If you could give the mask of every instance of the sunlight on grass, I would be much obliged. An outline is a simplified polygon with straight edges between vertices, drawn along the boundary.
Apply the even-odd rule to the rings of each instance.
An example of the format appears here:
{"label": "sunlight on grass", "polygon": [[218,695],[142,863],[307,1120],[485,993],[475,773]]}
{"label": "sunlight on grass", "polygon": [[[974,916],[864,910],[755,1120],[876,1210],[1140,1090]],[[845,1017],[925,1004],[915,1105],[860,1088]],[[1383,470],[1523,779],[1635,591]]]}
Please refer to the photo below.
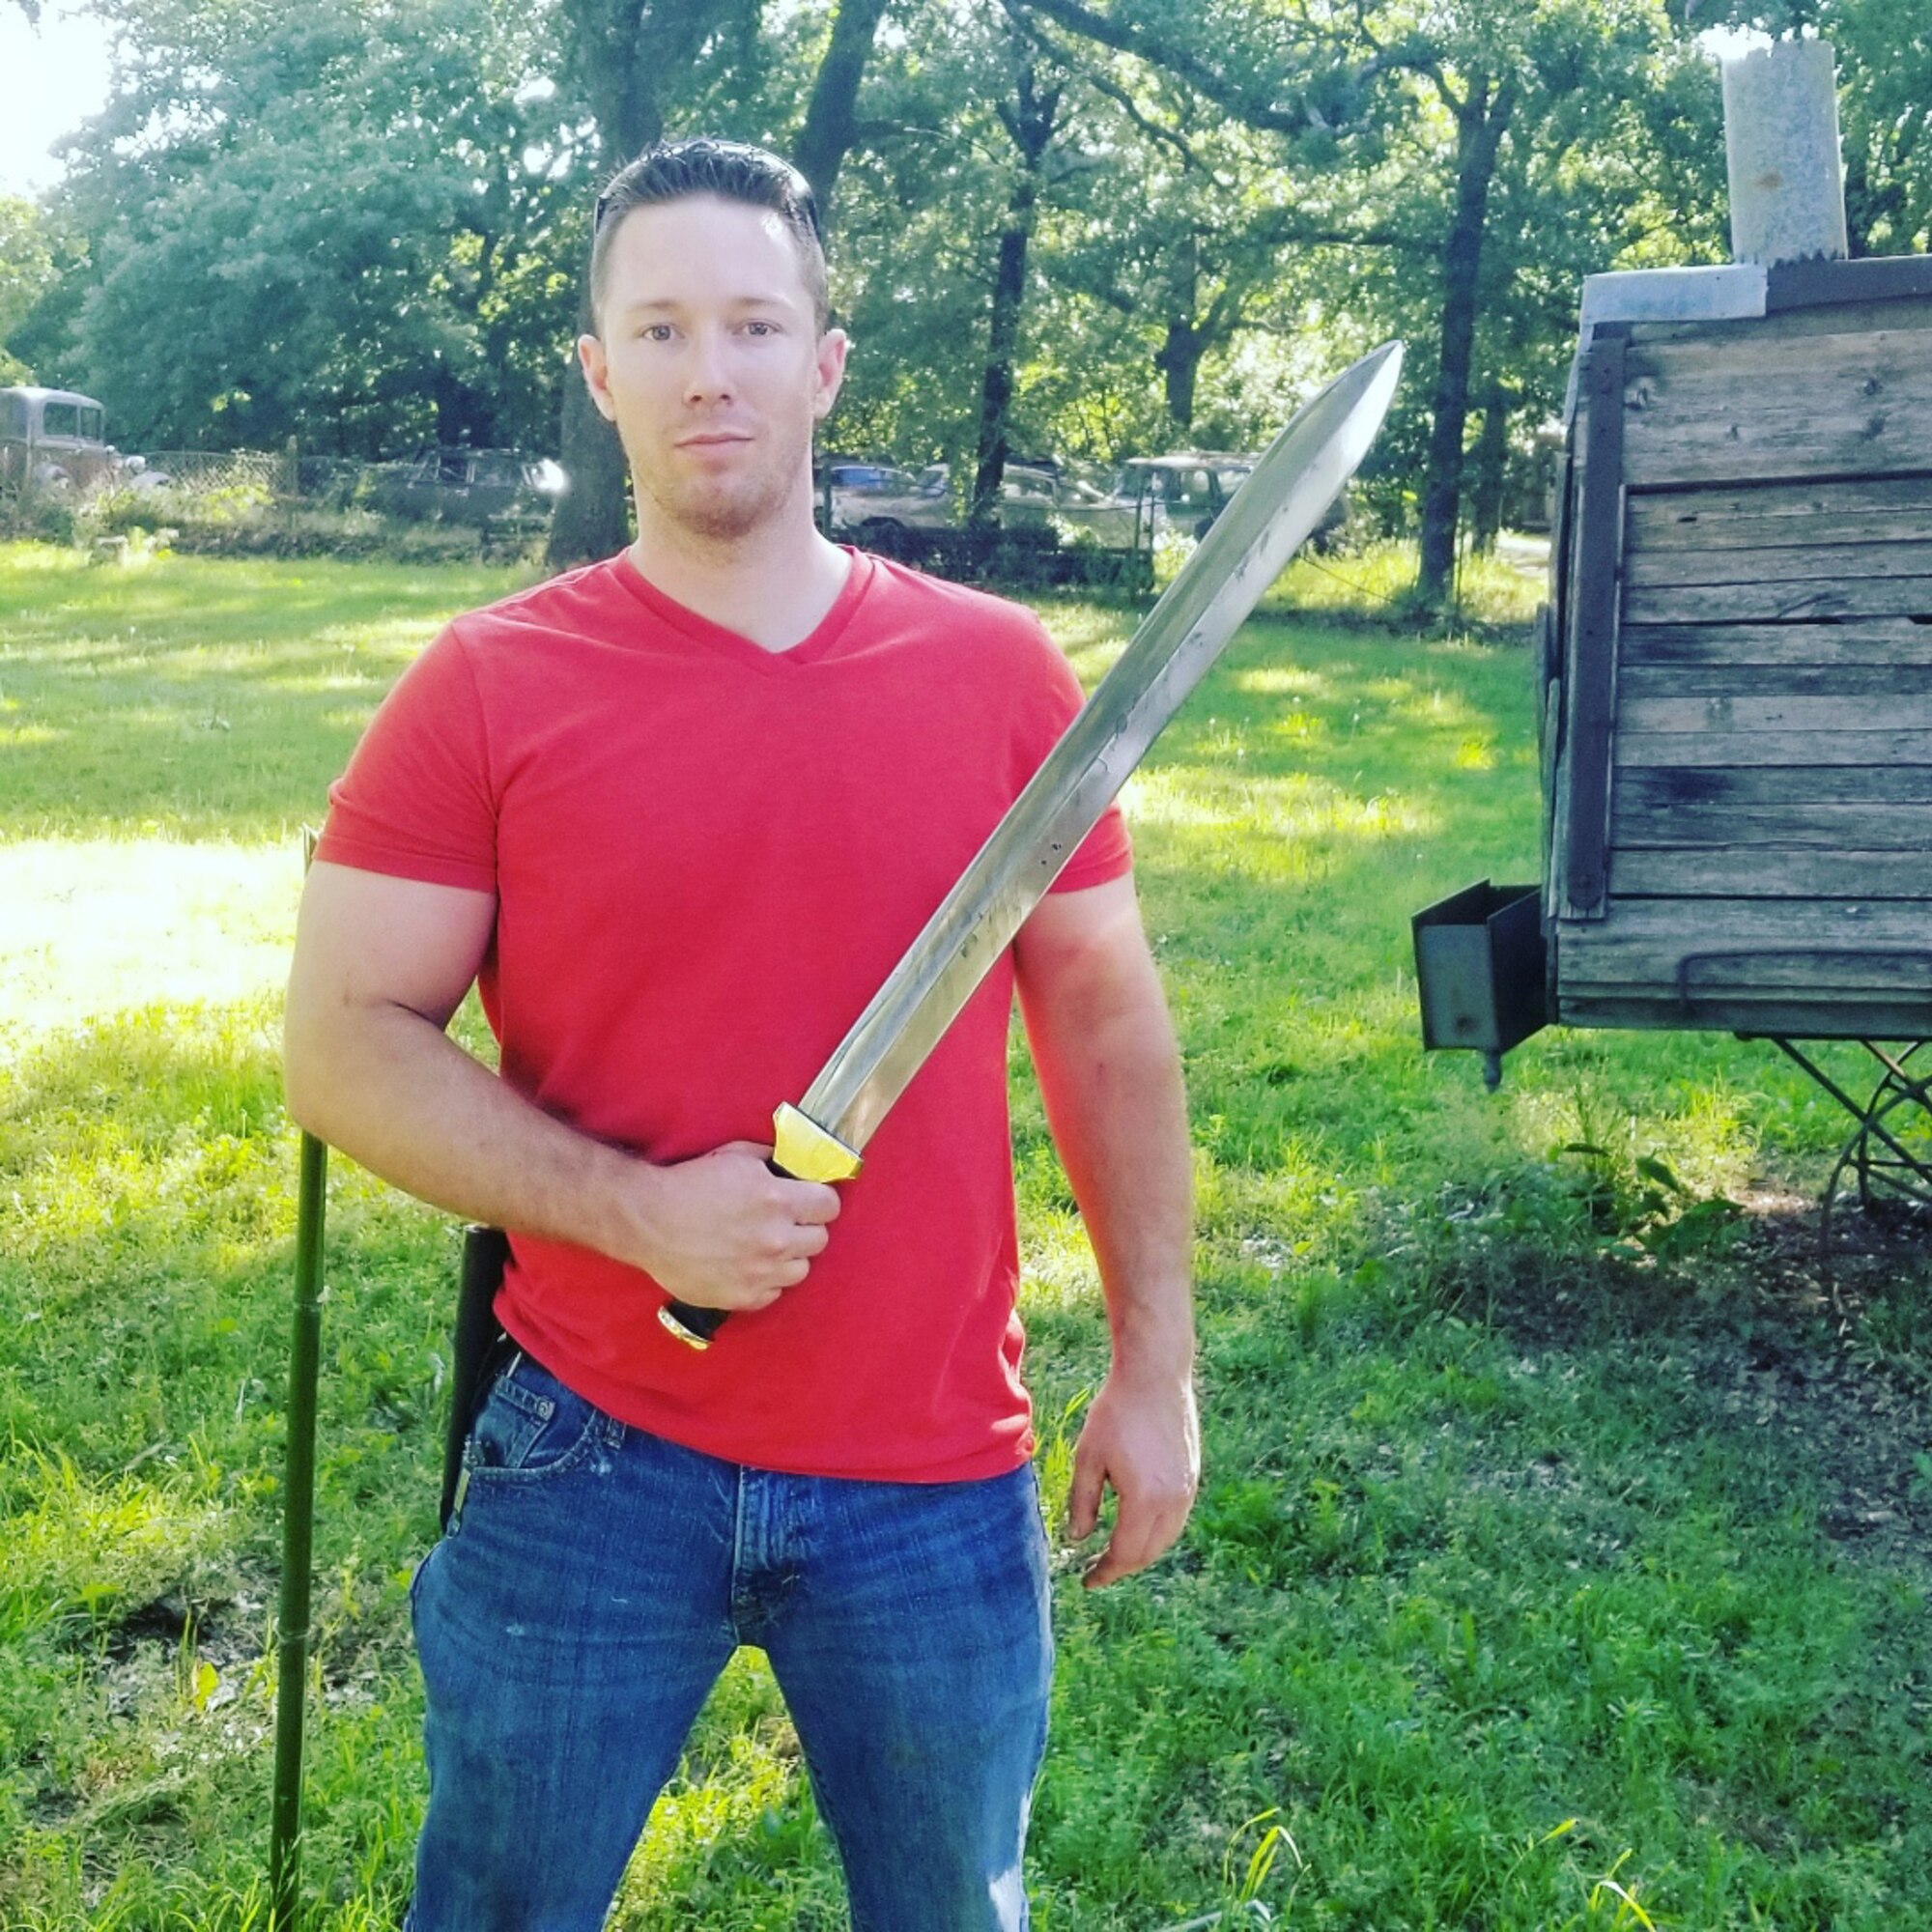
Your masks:
{"label": "sunlight on grass", "polygon": [[32,1034],[158,1002],[231,1002],[253,998],[285,980],[300,882],[300,852],[292,844],[181,843],[152,837],[122,839],[29,839],[0,844],[0,901],[9,911],[0,930],[0,1054],[15,1050]]}
{"label": "sunlight on grass", "polygon": [[[1366,615],[1398,621],[1405,613],[1416,576],[1417,553],[1413,542],[1377,542],[1357,551],[1319,555],[1304,548],[1269,593],[1264,608],[1360,621]],[[1528,623],[1548,588],[1548,539],[1507,535],[1495,553],[1484,555],[1464,554],[1459,559],[1449,620],[1496,628]]]}
{"label": "sunlight on grass", "polygon": [[1435,831],[1437,815],[1393,794],[1361,797],[1324,780],[1299,773],[1273,778],[1245,774],[1237,763],[1233,770],[1205,766],[1164,765],[1143,770],[1130,780],[1123,795],[1124,808],[1134,828],[1175,827],[1232,835],[1221,855],[1228,865],[1273,873],[1293,865],[1284,847],[1332,839],[1371,841]]}
{"label": "sunlight on grass", "polygon": [[1292,666],[1272,666],[1239,672],[1231,681],[1235,689],[1254,696],[1294,696],[1315,698],[1329,698],[1336,694],[1328,678],[1308,669]]}

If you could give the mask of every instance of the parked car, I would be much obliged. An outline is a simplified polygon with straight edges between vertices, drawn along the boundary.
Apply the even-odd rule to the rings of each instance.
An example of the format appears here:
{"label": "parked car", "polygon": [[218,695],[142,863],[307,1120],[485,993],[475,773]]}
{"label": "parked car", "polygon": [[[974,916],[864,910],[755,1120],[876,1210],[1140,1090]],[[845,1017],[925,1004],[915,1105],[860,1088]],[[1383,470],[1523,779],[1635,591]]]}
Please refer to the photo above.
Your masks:
{"label": "parked car", "polygon": [[25,487],[83,490],[116,475],[121,468],[120,454],[104,440],[104,408],[98,400],[76,392],[27,385],[0,388],[0,487],[14,492]]}
{"label": "parked car", "polygon": [[444,446],[426,450],[388,470],[375,491],[378,506],[393,515],[413,520],[436,520],[483,526],[507,519],[539,522],[548,515],[568,482],[558,464],[510,450]]}
{"label": "parked car", "polygon": [[[861,487],[835,488],[835,528],[889,554],[904,549],[906,532],[961,528],[965,520],[952,496],[951,466],[942,462],[926,466],[915,479],[904,472],[874,466],[882,481]],[[1001,493],[1000,524],[1007,530],[1046,528],[1055,511],[1057,483],[1053,472],[1030,465],[1009,464],[1005,469]]]}
{"label": "parked car", "polygon": [[908,471],[885,463],[835,459],[822,465],[816,478],[821,507],[829,501],[829,530],[835,536],[871,541],[866,534],[869,525],[892,530],[942,527],[952,519],[943,486],[932,491]]}
{"label": "parked car", "polygon": [[1154,535],[1170,529],[1197,537],[1207,532],[1259,459],[1252,456],[1206,452],[1183,452],[1164,456],[1130,459],[1120,467],[1111,493],[1117,501],[1144,504]]}

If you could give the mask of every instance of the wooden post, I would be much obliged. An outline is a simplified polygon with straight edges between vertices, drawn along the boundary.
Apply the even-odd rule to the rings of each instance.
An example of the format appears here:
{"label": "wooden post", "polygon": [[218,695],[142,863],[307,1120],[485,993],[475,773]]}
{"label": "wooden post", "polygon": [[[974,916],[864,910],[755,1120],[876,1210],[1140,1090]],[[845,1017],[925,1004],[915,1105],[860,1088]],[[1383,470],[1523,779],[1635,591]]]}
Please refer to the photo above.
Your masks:
{"label": "wooden post", "polygon": [[1722,83],[1734,260],[1767,265],[1819,258],[1843,259],[1848,251],[1833,51],[1829,42],[1814,39],[1785,41],[1723,63]]}

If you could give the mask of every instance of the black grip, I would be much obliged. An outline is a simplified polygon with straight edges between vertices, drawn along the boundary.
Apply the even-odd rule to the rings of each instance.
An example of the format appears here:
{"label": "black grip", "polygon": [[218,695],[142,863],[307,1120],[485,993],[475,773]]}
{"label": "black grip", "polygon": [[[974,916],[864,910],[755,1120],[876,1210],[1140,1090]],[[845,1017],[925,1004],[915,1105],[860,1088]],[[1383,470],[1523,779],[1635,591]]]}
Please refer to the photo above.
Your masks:
{"label": "black grip", "polygon": [[507,1235],[496,1228],[472,1225],[465,1231],[452,1350],[451,1402],[445,1435],[440,1523],[446,1532],[461,1472],[464,1450],[492,1361],[507,1339],[496,1319],[494,1304],[508,1255]]}
{"label": "black grip", "polygon": [[700,1345],[707,1345],[726,1319],[727,1311],[718,1308],[696,1307],[672,1298],[665,1307],[663,1315],[695,1337]]}

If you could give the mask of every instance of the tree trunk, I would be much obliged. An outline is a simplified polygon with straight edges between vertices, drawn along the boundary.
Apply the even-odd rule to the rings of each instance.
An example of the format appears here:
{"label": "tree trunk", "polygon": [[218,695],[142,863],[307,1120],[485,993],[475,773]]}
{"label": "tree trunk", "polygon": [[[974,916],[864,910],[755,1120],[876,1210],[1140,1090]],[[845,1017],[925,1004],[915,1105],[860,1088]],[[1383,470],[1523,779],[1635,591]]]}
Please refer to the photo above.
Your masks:
{"label": "tree trunk", "polygon": [[1190,429],[1195,407],[1196,388],[1200,364],[1209,345],[1209,338],[1186,317],[1170,317],[1163,345],[1154,357],[1154,365],[1164,378],[1166,410],[1178,428]]}
{"label": "tree trunk", "polygon": [[1441,605],[1453,573],[1470,374],[1478,302],[1486,209],[1499,146],[1516,100],[1514,82],[1505,82],[1492,97],[1488,80],[1471,79],[1462,102],[1454,103],[1460,124],[1456,210],[1445,247],[1440,356],[1423,499],[1417,600],[1429,609]]}
{"label": "tree trunk", "polygon": [[[579,367],[571,367],[564,380],[559,436],[560,463],[569,480],[554,508],[546,555],[547,567],[558,572],[611,555],[624,548],[630,537],[625,456],[614,428],[597,410]],[[587,286],[580,302],[579,328],[585,333],[592,329]]]}
{"label": "tree trunk", "polygon": [[1508,451],[1507,438],[1508,399],[1500,378],[1492,377],[1486,388],[1482,424],[1472,455],[1474,473],[1471,486],[1469,519],[1473,551],[1486,554],[1493,550],[1502,524]]}
{"label": "tree trunk", "polygon": [[860,85],[887,0],[840,0],[826,52],[819,68],[792,159],[813,188],[823,225],[828,225],[838,177],[844,159],[857,141],[856,105]]}
{"label": "tree trunk", "polygon": [[1009,202],[1008,224],[1001,234],[986,364],[983,376],[976,471],[968,521],[973,527],[983,527],[996,521],[1009,448],[1008,424],[1012,389],[1012,367],[1016,350],[1036,190],[1031,175],[1022,175]]}
{"label": "tree trunk", "polygon": [[968,520],[972,527],[984,528],[996,522],[1009,447],[1009,419],[1020,321],[1024,301],[1027,256],[1036,215],[1040,160],[1053,135],[1062,92],[1057,86],[1042,93],[1037,89],[1032,49],[1017,39],[1016,99],[1011,108],[1001,107],[1001,119],[1019,152],[1021,167],[1009,199],[1006,224],[1000,238],[986,364],[983,377],[976,471]]}

